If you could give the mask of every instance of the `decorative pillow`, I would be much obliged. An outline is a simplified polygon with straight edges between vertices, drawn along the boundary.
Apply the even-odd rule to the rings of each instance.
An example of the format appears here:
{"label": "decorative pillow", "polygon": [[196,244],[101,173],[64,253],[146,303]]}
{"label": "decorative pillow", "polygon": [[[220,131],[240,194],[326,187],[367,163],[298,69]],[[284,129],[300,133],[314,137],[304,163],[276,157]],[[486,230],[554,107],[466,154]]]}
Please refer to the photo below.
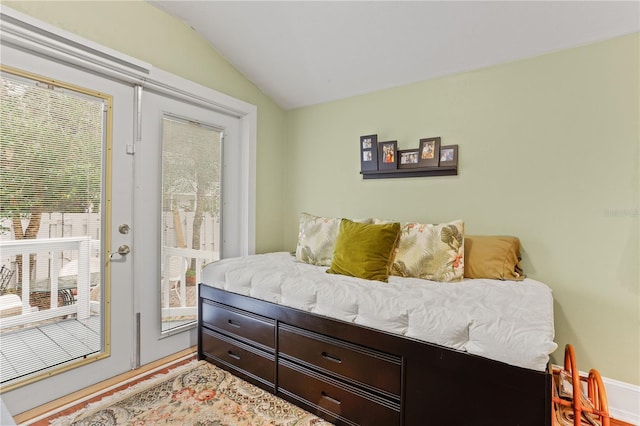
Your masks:
{"label": "decorative pillow", "polygon": [[525,277],[521,265],[520,249],[521,249],[520,241],[517,237],[503,236],[466,236],[464,245],[465,259],[464,277],[469,278],[484,278],[522,281]]}
{"label": "decorative pillow", "polygon": [[[299,229],[298,240],[296,250],[296,257],[298,261],[320,266],[330,266],[332,261],[335,244],[340,228],[341,218],[331,218],[321,217],[302,212],[299,217]],[[370,223],[372,219],[357,219],[353,222]]]}
{"label": "decorative pillow", "polygon": [[335,243],[340,229],[340,218],[328,218],[315,216],[307,213],[301,213],[299,217],[299,228],[298,241],[296,251],[296,257],[299,261],[315,265],[324,266],[330,266],[332,261]]}
{"label": "decorative pillow", "polygon": [[371,280],[387,282],[394,251],[398,240],[400,229],[400,223],[382,224],[365,224],[351,221],[347,219],[342,219],[331,266],[327,273],[346,275]]}
{"label": "decorative pillow", "polygon": [[392,268],[392,275],[425,279],[436,281],[462,281],[464,273],[464,221],[457,220],[452,222],[439,225],[415,223],[403,223],[402,229]]}

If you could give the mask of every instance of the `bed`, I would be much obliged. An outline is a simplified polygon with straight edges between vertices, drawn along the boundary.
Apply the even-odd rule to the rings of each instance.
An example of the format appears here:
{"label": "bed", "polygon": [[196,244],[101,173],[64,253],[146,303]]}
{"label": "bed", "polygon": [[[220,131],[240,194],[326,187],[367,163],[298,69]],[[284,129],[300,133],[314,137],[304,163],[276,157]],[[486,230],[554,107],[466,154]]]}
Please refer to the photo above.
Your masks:
{"label": "bed", "polygon": [[[551,425],[551,379],[548,356],[555,350],[552,294],[549,286],[523,276],[519,263],[519,245],[513,250],[514,238],[463,237],[461,223],[426,228],[450,254],[439,256],[430,240],[430,257],[438,257],[437,267],[430,266],[431,279],[413,277],[411,256],[397,252],[408,247],[401,240],[416,242],[411,233],[421,227],[409,224],[395,225],[389,235],[396,233],[396,239],[383,250],[382,269],[395,272],[382,277],[362,277],[362,271],[349,271],[349,262],[341,264],[340,253],[363,252],[363,247],[343,246],[343,219],[328,226],[325,218],[310,218],[331,231],[318,239],[329,247],[312,246],[313,238],[303,232],[305,221],[301,218],[301,234],[296,253],[271,253],[224,260],[205,266],[199,288],[199,357],[214,363],[334,423],[348,425]],[[349,222],[349,226],[380,229],[391,222]],[[499,240],[499,248],[510,247],[495,263],[495,249],[487,250]],[[460,265],[467,260],[467,275],[486,275],[494,278],[465,278]],[[383,234],[374,237],[375,251],[385,246]],[[497,272],[479,271],[491,263],[500,265]],[[349,235],[348,241],[363,240],[362,235]],[[365,250],[365,263],[376,257]],[[451,244],[456,238],[465,244]]]}

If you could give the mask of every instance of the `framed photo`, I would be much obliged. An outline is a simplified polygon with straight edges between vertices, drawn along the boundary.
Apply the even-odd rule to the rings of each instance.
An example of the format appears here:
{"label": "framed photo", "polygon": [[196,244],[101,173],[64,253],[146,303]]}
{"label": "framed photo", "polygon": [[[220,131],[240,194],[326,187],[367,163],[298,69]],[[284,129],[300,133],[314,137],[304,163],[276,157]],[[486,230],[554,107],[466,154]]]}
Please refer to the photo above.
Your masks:
{"label": "framed photo", "polygon": [[428,138],[420,139],[419,150],[420,155],[419,160],[419,167],[438,167],[439,163],[440,141],[440,137],[435,137],[433,138]]}
{"label": "framed photo", "polygon": [[409,149],[405,150],[398,150],[398,169],[409,168],[414,168],[419,167],[419,149]]}
{"label": "framed photo", "polygon": [[445,146],[440,146],[440,156],[439,163],[440,167],[444,167],[457,166],[458,160],[458,145],[449,145]]}
{"label": "framed photo", "polygon": [[397,169],[397,141],[388,141],[384,142],[378,142],[378,170],[388,170]]}
{"label": "framed photo", "polygon": [[377,155],[378,151],[377,146],[377,135],[369,135],[365,136],[360,136],[360,151],[361,171],[374,171],[378,170],[378,166]]}

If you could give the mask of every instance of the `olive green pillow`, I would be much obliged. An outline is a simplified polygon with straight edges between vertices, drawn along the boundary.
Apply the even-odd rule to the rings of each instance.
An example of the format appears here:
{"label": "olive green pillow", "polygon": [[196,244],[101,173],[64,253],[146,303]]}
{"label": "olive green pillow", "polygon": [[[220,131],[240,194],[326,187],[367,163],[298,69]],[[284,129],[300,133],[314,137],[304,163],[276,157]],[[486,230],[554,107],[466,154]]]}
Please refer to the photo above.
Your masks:
{"label": "olive green pillow", "polygon": [[378,224],[366,224],[354,222],[347,219],[342,219],[338,236],[335,246],[331,267],[327,271],[328,273],[346,275],[371,280],[387,282],[395,248],[399,237],[400,223]]}
{"label": "olive green pillow", "polygon": [[522,269],[520,252],[521,248],[520,241],[517,237],[505,236],[465,236],[464,249],[464,278],[488,278],[492,279],[520,281],[524,279],[525,275]]}

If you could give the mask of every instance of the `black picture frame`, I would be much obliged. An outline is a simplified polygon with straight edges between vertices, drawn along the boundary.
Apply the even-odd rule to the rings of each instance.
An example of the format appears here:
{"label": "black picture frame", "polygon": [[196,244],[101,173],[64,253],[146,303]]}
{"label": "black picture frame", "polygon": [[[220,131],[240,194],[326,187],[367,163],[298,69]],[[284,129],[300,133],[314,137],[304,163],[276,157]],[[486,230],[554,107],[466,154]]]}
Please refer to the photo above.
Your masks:
{"label": "black picture frame", "polygon": [[430,138],[426,138],[420,139],[419,148],[420,157],[419,158],[419,167],[438,167],[440,158],[439,154],[440,150],[440,137],[434,137]]}
{"label": "black picture frame", "polygon": [[440,151],[439,167],[457,167],[458,161],[458,145],[449,145],[445,146],[441,146]]}
{"label": "black picture frame", "polygon": [[419,160],[419,149],[407,149],[403,150],[398,150],[397,157],[398,155],[398,168],[400,169],[415,168],[420,167]]}
{"label": "black picture frame", "polygon": [[378,158],[377,135],[366,135],[360,137],[360,151],[361,171],[374,171],[378,170]]}
{"label": "black picture frame", "polygon": [[397,169],[397,141],[385,141],[378,143],[378,170],[392,170]]}

